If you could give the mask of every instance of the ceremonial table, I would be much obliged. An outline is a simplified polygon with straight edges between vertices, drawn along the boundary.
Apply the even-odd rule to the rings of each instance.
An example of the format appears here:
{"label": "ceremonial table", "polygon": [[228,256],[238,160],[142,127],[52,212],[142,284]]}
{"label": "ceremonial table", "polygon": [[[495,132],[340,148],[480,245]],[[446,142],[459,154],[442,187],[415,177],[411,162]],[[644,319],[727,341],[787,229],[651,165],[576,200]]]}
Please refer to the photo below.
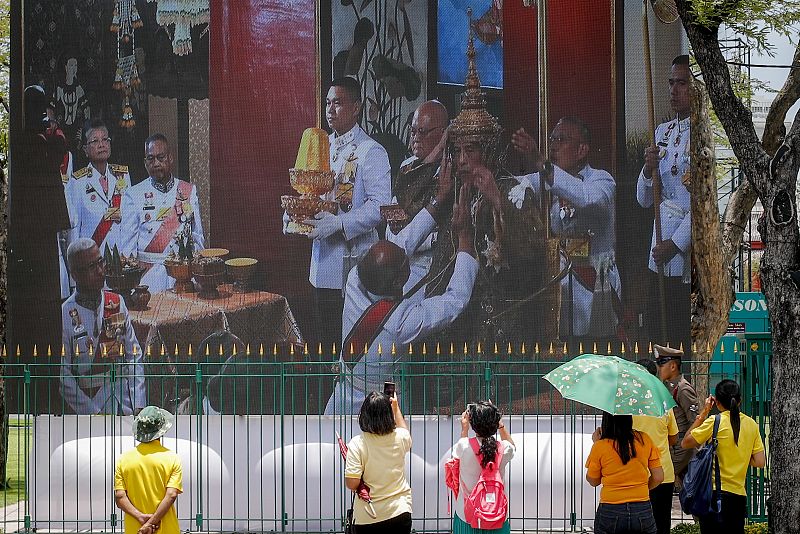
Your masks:
{"label": "ceremonial table", "polygon": [[226,284],[219,287],[220,299],[202,299],[195,293],[177,294],[170,290],[153,295],[145,311],[130,311],[132,324],[143,351],[150,347],[155,357],[163,344],[167,352],[173,353],[176,344],[180,355],[186,355],[189,346],[196,352],[204,339],[213,332],[229,331],[257,351],[261,343],[271,351],[273,344],[285,345],[290,343],[303,344],[302,336],[286,299],[280,295],[259,291],[244,293],[234,293],[231,286]]}

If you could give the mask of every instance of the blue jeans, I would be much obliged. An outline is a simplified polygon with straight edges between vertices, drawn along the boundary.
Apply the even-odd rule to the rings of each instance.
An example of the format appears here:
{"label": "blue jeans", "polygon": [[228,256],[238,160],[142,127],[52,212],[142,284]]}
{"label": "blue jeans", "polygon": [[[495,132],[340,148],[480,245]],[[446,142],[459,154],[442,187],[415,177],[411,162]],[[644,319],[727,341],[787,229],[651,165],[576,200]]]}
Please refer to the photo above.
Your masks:
{"label": "blue jeans", "polygon": [[594,534],[657,534],[657,529],[650,501],[617,504],[599,503],[594,523]]}

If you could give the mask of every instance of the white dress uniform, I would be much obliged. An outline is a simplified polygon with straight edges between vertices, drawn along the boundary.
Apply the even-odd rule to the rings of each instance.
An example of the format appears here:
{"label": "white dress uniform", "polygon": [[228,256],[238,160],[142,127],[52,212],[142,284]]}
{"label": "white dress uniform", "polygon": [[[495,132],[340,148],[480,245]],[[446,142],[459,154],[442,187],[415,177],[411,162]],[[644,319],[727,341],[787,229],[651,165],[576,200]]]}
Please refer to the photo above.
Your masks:
{"label": "white dress uniform", "polygon": [[[63,233],[64,242],[62,247],[62,237],[61,233],[58,237],[60,283],[61,287],[61,299],[64,300],[71,294],[74,284],[70,278],[65,259],[64,254],[69,243],[70,231]],[[62,164],[61,172],[62,176],[62,183],[64,187],[65,202],[67,206],[72,227],[73,223],[72,209],[67,189],[73,177],[73,158],[71,152],[67,151],[65,158],[66,165]]]}
{"label": "white dress uniform", "polygon": [[[659,163],[659,169],[662,185],[662,197],[660,205],[660,215],[663,240],[671,239],[681,252],[664,265],[664,275],[668,277],[682,277],[685,282],[689,282],[690,272],[691,216],[690,194],[683,183],[683,177],[689,166],[690,116],[682,120],[677,119],[658,125],[655,136],[657,146],[665,152]],[[651,177],[644,176],[641,171],[637,183],[637,200],[641,206],[647,208],[653,206],[654,200]],[[649,269],[654,272],[658,272],[658,267],[649,253]],[[654,226],[650,249],[654,248],[656,243],[655,226]]]}
{"label": "white dress uniform", "polygon": [[[478,270],[478,261],[467,253],[458,252],[454,272],[443,295],[420,299],[407,299],[401,302],[391,314],[367,352],[357,362],[351,370],[341,358],[340,363],[343,374],[327,404],[325,415],[358,413],[367,393],[374,390],[381,391],[383,382],[391,379],[395,371],[395,364],[399,362],[402,346],[426,338],[452,324],[465,308],[470,299]],[[371,305],[383,298],[367,291],[361,283],[357,269],[353,269],[349,274],[346,287],[342,329],[345,339],[358,320]],[[435,227],[435,221],[426,208],[422,209],[413,220],[400,234],[404,234],[407,254],[415,249]],[[393,343],[397,350],[397,354],[391,354]]]}
{"label": "white dress uniform", "polygon": [[[607,171],[592,168],[588,163],[575,177],[556,165],[553,165],[553,186],[546,186],[553,193],[553,202],[550,212],[550,223],[554,234],[565,239],[588,239],[589,249],[578,253],[584,255],[573,254],[573,273],[561,280],[562,296],[560,331],[561,335],[584,336],[589,335],[606,337],[613,334],[619,320],[610,305],[612,298],[621,299],[621,282],[615,259],[615,181]],[[592,277],[581,276],[581,268],[594,268],[594,287],[586,287],[587,277],[590,282]],[[534,192],[538,192],[539,174],[535,173],[524,177],[534,186]],[[562,257],[562,269],[566,265]],[[579,265],[582,258],[586,264]],[[572,322],[569,316],[572,307]],[[617,297],[611,297],[612,290]]]}
{"label": "white dress uniform", "polygon": [[313,240],[309,280],[313,287],[321,289],[342,289],[345,274],[344,260],[350,259],[348,267],[354,265],[360,255],[366,252],[378,239],[376,228],[381,222],[380,206],[388,204],[391,196],[391,171],[387,154],[384,148],[357,126],[341,136],[330,135],[330,165],[336,176],[336,184],[333,191],[325,196],[325,200],[337,200],[340,204],[339,216],[345,233],[337,232],[327,238]]}
{"label": "white dress uniform", "polygon": [[[171,250],[177,251],[174,236],[186,224],[190,225],[195,244],[195,250],[203,249],[204,240],[198,199],[195,186],[173,176],[171,187],[164,192],[155,186],[153,177],[149,178],[127,190],[122,200],[123,221],[122,226],[123,244],[119,251],[127,256],[136,255],[140,261],[152,265],[142,279],[142,284],[148,286],[151,293],[162,292],[174,286],[175,280],[167,275],[163,262]],[[179,225],[166,242],[167,244],[158,252],[147,250],[148,246],[167,220],[177,213]],[[181,193],[182,190],[188,190],[188,194]]]}
{"label": "white dress uniform", "polygon": [[[142,361],[142,351],[132,327],[124,300],[118,295],[109,291],[103,291],[100,303],[96,309],[90,309],[78,304],[74,292],[62,305],[62,337],[65,353],[61,361],[60,391],[65,402],[78,414],[95,414],[102,413],[131,415],[135,409],[147,406]],[[112,384],[110,374],[113,367],[117,375],[116,382]],[[119,356],[119,347],[123,347],[123,356]],[[107,336],[106,332],[112,332],[111,338]],[[104,359],[104,345],[107,349]]]}
{"label": "white dress uniform", "polygon": [[[429,272],[433,256],[432,245],[435,240],[438,233],[435,227],[425,238],[423,242],[414,250],[409,250],[410,275],[408,281],[404,287],[404,292],[408,291],[416,285]],[[408,251],[406,240],[409,233],[405,231],[408,226],[396,234],[387,226],[386,235],[387,240],[394,243]],[[419,158],[412,156],[401,163],[401,169],[415,162]],[[424,298],[424,291],[420,291],[411,298]],[[397,197],[393,197],[391,203],[396,205],[398,201]],[[424,206],[421,211],[427,212]]]}
{"label": "white dress uniform", "polygon": [[[102,189],[100,172],[90,164],[74,173],[67,186],[67,202],[69,207],[72,226],[70,242],[78,238],[94,238],[102,255],[107,244],[111,250],[115,245],[120,247],[122,223],[111,219],[111,217],[120,216],[120,208],[122,197],[131,186],[131,182],[127,166],[108,164],[105,176],[107,180],[107,193]],[[108,227],[107,231],[103,231],[102,227]]]}

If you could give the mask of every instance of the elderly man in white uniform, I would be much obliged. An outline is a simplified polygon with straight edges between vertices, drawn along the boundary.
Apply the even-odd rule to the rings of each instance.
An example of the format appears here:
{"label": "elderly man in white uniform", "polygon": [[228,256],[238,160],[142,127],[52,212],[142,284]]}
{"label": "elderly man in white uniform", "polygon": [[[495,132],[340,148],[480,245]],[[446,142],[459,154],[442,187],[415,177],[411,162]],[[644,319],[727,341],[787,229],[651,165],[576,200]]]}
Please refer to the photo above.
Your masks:
{"label": "elderly man in white uniform", "polygon": [[[586,124],[576,118],[564,117],[558,122],[550,136],[549,158],[553,166],[541,175],[537,172],[517,179],[521,183],[510,191],[509,200],[521,205],[526,189],[532,189],[538,196],[543,176],[545,186],[553,195],[550,211],[550,222],[553,233],[561,238],[572,263],[572,272],[561,281],[562,295],[560,330],[561,336],[602,338],[614,335],[618,320],[616,308],[620,309],[621,283],[615,260],[615,181],[608,172],[591,167],[588,162],[591,145],[591,134]],[[520,128],[512,137],[512,145],[528,158],[527,164],[535,168],[546,166],[530,135]]]}
{"label": "elderly man in white uniform", "polygon": [[[405,222],[410,222],[437,194],[437,177],[447,140],[446,130],[448,123],[448,113],[444,105],[435,100],[423,102],[416,110],[412,118],[410,144],[412,155],[402,162],[399,173],[394,182],[392,203],[403,209],[406,217]],[[429,273],[432,261],[432,243],[436,240],[437,233],[435,228],[410,257],[411,274],[405,288],[406,292]],[[388,220],[386,239],[397,244],[402,248],[407,248],[401,240],[403,223]],[[417,298],[423,298],[425,293],[419,292]]]}
{"label": "elderly man in white uniform", "polygon": [[[407,233],[404,237],[405,249],[389,241],[381,241],[375,244],[348,277],[342,329],[348,333],[343,342],[340,364],[343,372],[325,409],[325,414],[357,414],[368,392],[381,390],[383,382],[392,379],[403,347],[420,339],[424,339],[450,325],[463,311],[470,299],[478,270],[478,264],[474,247],[472,222],[468,206],[470,195],[465,186],[461,193],[462,203],[454,208],[453,229],[459,240],[454,271],[444,294],[423,299],[403,298],[404,290],[411,272],[409,258],[435,227],[438,208],[448,197],[448,188],[437,193],[438,199],[419,212],[413,220],[400,234]],[[348,364],[355,358],[359,358],[352,367]],[[393,345],[397,350],[397,354],[392,354]]]}
{"label": "elderly man in white uniform", "polygon": [[[647,311],[646,322],[652,340],[663,345],[669,344],[674,348],[691,346],[690,320],[691,230],[691,211],[690,196],[683,180],[689,168],[690,128],[690,104],[689,87],[691,76],[688,55],[675,57],[672,65],[670,79],[670,104],[676,115],[675,119],[659,125],[655,132],[656,145],[646,148],[645,163],[637,181],[637,200],[642,207],[650,207],[654,205],[653,172],[657,168],[662,190],[659,202],[662,243],[656,243],[655,225],[653,230],[649,267],[651,282],[650,307]],[[659,266],[663,266],[663,279],[665,298],[665,319],[666,339],[662,339],[658,284]]]}
{"label": "elderly man in white uniform", "polygon": [[148,269],[142,279],[142,284],[147,285],[152,293],[161,292],[174,286],[175,280],[167,275],[163,262],[171,251],[177,252],[176,234],[185,231],[190,233],[195,244],[195,250],[202,249],[204,241],[197,193],[194,185],[173,176],[171,172],[173,161],[169,143],[164,134],[152,134],[145,143],[145,167],[149,174],[147,179],[126,191],[122,201],[122,226],[123,244],[119,251],[127,256],[136,255],[141,263]]}
{"label": "elderly man in white uniform", "polygon": [[111,249],[121,243],[121,202],[123,194],[132,186],[127,166],[108,163],[111,152],[111,140],[108,129],[102,121],[94,120],[86,130],[84,138],[84,149],[89,161],[89,165],[74,172],[66,187],[66,192],[72,227],[70,242],[80,238],[92,238],[103,254],[106,245]]}
{"label": "elderly man in white uniform", "polygon": [[391,171],[386,150],[363,131],[357,123],[362,107],[359,83],[355,79],[346,77],[333,81],[326,97],[326,115],[328,123],[334,132],[330,137],[330,165],[336,176],[334,190],[324,198],[339,203],[339,212],[335,215],[323,210],[307,223],[315,227],[308,237],[313,240],[309,280],[314,289],[315,321],[319,328],[318,340],[327,351],[340,342],[343,301],[342,291],[347,274],[356,261],[379,239],[376,228],[381,223],[380,206],[388,203],[391,196]]}
{"label": "elderly man in white uniform", "polygon": [[[90,238],[78,238],[67,249],[67,261],[76,283],[76,290],[62,305],[62,331],[64,351],[62,359],[60,389],[64,401],[77,414],[96,414],[101,413],[131,415],[146,405],[146,392],[144,382],[141,348],[134,333],[124,300],[117,294],[103,289],[104,279],[104,262],[96,244]],[[112,384],[111,371],[116,371],[116,380]]]}

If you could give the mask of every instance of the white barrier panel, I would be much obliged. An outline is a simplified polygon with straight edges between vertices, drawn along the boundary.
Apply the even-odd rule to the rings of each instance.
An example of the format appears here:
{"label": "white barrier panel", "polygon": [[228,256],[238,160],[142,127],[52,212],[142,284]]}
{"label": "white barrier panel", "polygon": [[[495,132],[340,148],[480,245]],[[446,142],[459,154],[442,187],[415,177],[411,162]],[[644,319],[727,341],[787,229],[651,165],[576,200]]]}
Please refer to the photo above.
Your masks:
{"label": "white barrier panel", "polygon": [[[165,446],[177,452],[183,462],[184,492],[177,500],[181,529],[197,529],[196,518],[202,516],[202,531],[280,531],[284,520],[288,531],[327,531],[341,529],[341,519],[350,499],[343,486],[343,463],[334,437],[337,430],[347,441],[358,429],[357,420],[320,416],[206,416],[177,416],[175,427],[162,439]],[[29,471],[32,522],[35,528],[108,530],[113,513],[121,523],[123,513],[113,505],[113,472],[117,456],[135,446],[129,417],[97,416],[37,416],[35,421],[33,447]],[[518,450],[507,471],[512,530],[569,530],[572,513],[578,526],[591,526],[597,504],[597,492],[586,484],[584,464],[591,447],[591,434],[596,426],[595,417],[531,416],[512,417],[509,425]],[[407,475],[413,491],[414,528],[420,531],[449,530],[448,500],[442,468],[461,429],[457,419],[431,416],[410,416],[413,445]]]}

